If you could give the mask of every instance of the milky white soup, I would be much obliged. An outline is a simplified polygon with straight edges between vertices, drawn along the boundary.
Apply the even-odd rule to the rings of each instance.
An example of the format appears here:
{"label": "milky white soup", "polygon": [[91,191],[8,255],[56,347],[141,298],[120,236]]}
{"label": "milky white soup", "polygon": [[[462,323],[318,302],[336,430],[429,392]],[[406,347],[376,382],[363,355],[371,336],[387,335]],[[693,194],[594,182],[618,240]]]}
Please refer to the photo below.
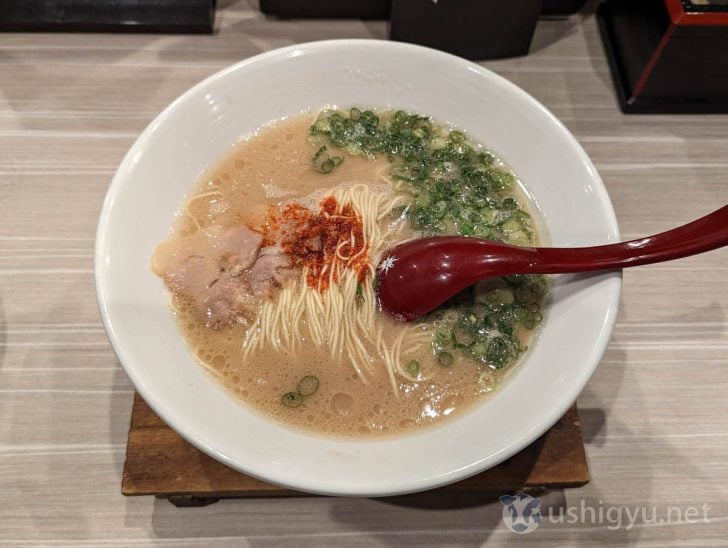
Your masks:
{"label": "milky white soup", "polygon": [[169,240],[159,245],[153,257],[153,270],[163,278],[171,294],[172,309],[196,359],[237,398],[277,421],[322,434],[351,437],[399,434],[426,426],[461,412],[493,392],[522,357],[541,319],[547,284],[543,277],[513,276],[472,287],[416,323],[397,322],[378,309],[375,293],[376,278],[386,266],[386,249],[406,239],[429,234],[461,234],[532,246],[538,239],[525,195],[520,192],[514,175],[486,150],[458,132],[416,114],[349,110],[306,115],[273,124],[236,146],[220,164],[203,176],[184,203]]}

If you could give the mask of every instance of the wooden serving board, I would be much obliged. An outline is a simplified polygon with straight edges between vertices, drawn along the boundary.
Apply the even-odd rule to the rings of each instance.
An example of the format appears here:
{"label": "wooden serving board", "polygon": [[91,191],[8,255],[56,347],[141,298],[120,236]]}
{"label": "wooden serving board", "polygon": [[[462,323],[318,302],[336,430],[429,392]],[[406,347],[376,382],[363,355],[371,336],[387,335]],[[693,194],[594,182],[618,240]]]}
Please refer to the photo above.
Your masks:
{"label": "wooden serving board", "polygon": [[[253,478],[229,468],[203,453],[188,443],[162,421],[148,406],[139,395],[135,394],[122,483],[122,495],[152,495],[168,499],[177,505],[196,506],[214,502],[220,498],[302,496],[307,494],[287,490]],[[575,404],[548,432],[521,452],[496,467],[472,477],[439,489],[450,492],[535,490],[553,488],[577,487],[588,483],[589,477],[578,412]]]}

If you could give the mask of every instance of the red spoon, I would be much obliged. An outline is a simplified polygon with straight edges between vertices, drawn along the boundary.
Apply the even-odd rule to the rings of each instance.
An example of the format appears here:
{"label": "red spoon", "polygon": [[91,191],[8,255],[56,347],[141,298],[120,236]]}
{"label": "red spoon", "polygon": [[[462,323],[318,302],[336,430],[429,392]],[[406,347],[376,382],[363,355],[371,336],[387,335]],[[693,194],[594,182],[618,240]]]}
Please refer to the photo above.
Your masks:
{"label": "red spoon", "polygon": [[568,273],[614,269],[666,261],[700,253],[728,245],[728,205],[717,211],[681,227],[652,236],[616,244],[578,248],[534,248],[518,247],[480,239],[454,236],[431,237],[412,240],[397,246],[385,253],[378,267],[379,276],[378,295],[382,308],[397,318],[411,321],[432,310],[463,289],[479,281],[492,277],[516,274],[545,274]]}

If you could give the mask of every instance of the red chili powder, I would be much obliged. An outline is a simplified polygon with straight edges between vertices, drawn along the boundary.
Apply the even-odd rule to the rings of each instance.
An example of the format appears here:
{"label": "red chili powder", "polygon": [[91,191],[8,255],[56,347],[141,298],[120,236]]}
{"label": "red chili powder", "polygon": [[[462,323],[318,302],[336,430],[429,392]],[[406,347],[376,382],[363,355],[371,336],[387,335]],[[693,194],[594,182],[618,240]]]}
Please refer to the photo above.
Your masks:
{"label": "red chili powder", "polygon": [[368,244],[364,241],[362,219],[348,202],[341,207],[335,198],[329,196],[320,202],[319,212],[315,214],[310,210],[298,204],[289,204],[278,213],[275,207],[269,209],[263,228],[264,236],[263,245],[272,245],[278,241],[284,251],[289,254],[294,265],[308,268],[307,282],[310,287],[325,291],[329,286],[330,280],[337,284],[345,267],[357,273],[360,283],[364,280],[369,259]]}

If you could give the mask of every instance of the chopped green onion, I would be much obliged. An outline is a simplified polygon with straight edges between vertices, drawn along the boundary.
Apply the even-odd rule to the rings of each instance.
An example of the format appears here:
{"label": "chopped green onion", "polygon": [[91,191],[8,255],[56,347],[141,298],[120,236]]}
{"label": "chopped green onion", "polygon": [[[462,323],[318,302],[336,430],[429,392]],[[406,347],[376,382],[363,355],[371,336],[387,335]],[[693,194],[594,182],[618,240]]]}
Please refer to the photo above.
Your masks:
{"label": "chopped green onion", "polygon": [[480,357],[484,357],[486,355],[487,349],[486,345],[482,342],[478,342],[473,345],[471,349],[473,353]]}
{"label": "chopped green onion", "polygon": [[[392,216],[407,219],[412,228],[424,235],[455,233],[523,246],[534,246],[533,222],[514,193],[515,175],[498,162],[494,156],[473,143],[465,133],[436,125],[429,118],[401,111],[380,117],[371,110],[353,108],[347,111],[325,111],[308,132],[321,146],[314,157],[314,166],[320,173],[330,173],[343,161],[343,157],[330,157],[325,145],[331,145],[355,155],[387,158],[390,163],[389,174],[395,185],[394,191],[407,194],[406,207],[397,209]],[[530,275],[505,276],[486,293],[462,292],[423,320],[436,326],[431,348],[442,365],[453,363],[455,351],[480,363],[499,368],[514,364],[524,350],[520,339],[521,329],[532,329],[544,319],[540,307],[549,288],[545,277]],[[363,303],[364,289],[357,284],[356,303]],[[406,370],[415,359],[404,365]]]}
{"label": "chopped green onion", "polygon": [[292,408],[299,407],[303,402],[303,397],[301,393],[295,392],[288,392],[282,396],[281,401],[284,406]]}
{"label": "chopped green onion", "polygon": [[481,219],[480,214],[475,209],[469,208],[465,208],[461,213],[462,218],[470,223],[477,224]]}
{"label": "chopped green onion", "polygon": [[485,304],[481,303],[483,302],[476,301],[473,306],[472,308],[472,312],[478,316],[481,317],[485,314],[488,309]]}
{"label": "chopped green onion", "polygon": [[518,209],[518,203],[515,199],[511,197],[508,197],[503,200],[502,204],[502,208],[511,210]]}
{"label": "chopped green onion", "polygon": [[475,234],[474,229],[472,224],[468,222],[464,221],[463,220],[460,224],[459,231],[460,235],[465,236],[471,236]]}
{"label": "chopped green onion", "polygon": [[497,337],[492,339],[488,346],[486,358],[493,365],[498,368],[503,367],[506,363],[508,358],[509,350],[507,342],[501,337]]}
{"label": "chopped green onion", "polygon": [[510,304],[514,302],[514,296],[513,292],[509,289],[498,289],[493,291],[489,294],[489,298],[490,302],[501,304]]}
{"label": "chopped green onion", "polygon": [[449,138],[450,142],[455,143],[461,143],[465,141],[465,134],[459,131],[454,130],[449,132]]}
{"label": "chopped green onion", "polygon": [[447,202],[443,200],[436,202],[433,206],[433,213],[440,216],[441,217],[446,213],[447,209]]}
{"label": "chopped green onion", "polygon": [[319,386],[319,381],[317,377],[311,375],[307,375],[300,380],[298,384],[298,393],[303,396],[307,397],[315,393]]}
{"label": "chopped green onion", "polygon": [[450,366],[453,362],[453,357],[451,353],[444,351],[443,351],[438,354],[438,362],[443,366]]}
{"label": "chopped green onion", "polygon": [[362,283],[358,281],[356,288],[356,292],[355,297],[357,305],[360,306],[365,302],[364,291],[364,287]]}
{"label": "chopped green onion", "polygon": [[455,342],[460,345],[467,346],[473,342],[474,338],[472,333],[467,329],[461,327],[455,329],[454,338],[455,336]]}
{"label": "chopped green onion", "polygon": [[329,156],[326,145],[322,145],[318,150],[314,156],[312,162],[313,168],[318,172],[324,174],[330,173],[343,162],[344,158],[340,156]]}
{"label": "chopped green onion", "polygon": [[410,360],[405,366],[405,372],[411,377],[417,377],[420,371],[421,367],[420,362],[416,360]]}
{"label": "chopped green onion", "polygon": [[452,330],[445,327],[441,327],[436,330],[435,336],[439,341],[444,342],[450,342],[452,338]]}
{"label": "chopped green onion", "polygon": [[514,305],[514,314],[517,320],[521,321],[525,321],[528,317],[529,316],[529,312],[527,308],[525,306],[521,305]]}

